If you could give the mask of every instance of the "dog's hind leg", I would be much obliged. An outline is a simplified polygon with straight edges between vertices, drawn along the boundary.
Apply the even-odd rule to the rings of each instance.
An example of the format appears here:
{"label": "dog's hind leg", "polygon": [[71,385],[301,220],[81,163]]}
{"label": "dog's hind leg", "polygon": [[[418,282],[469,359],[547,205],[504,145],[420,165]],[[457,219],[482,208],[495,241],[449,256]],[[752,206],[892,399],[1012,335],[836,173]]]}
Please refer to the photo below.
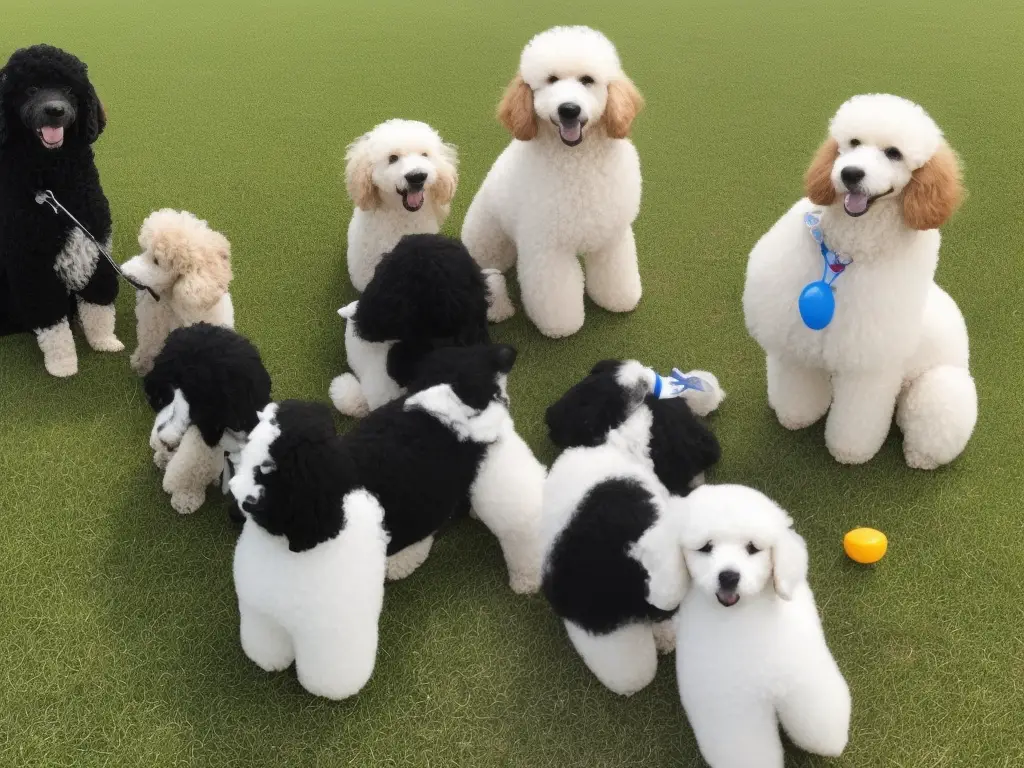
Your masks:
{"label": "dog's hind leg", "polygon": [[653,680],[657,670],[657,652],[654,638],[650,625],[645,623],[628,624],[607,634],[595,635],[569,620],[563,621],[570,640],[587,666],[604,685],[617,694],[629,696],[641,690]]}
{"label": "dog's hind leg", "polygon": [[207,487],[220,477],[224,466],[224,451],[218,446],[206,445],[197,426],[190,426],[166,468],[163,481],[163,489],[171,495],[171,507],[180,514],[189,514],[199,509],[205,501]]}
{"label": "dog's hind leg", "polygon": [[359,418],[365,417],[370,411],[369,406],[360,383],[352,373],[344,373],[332,380],[329,390],[329,397],[339,412],[348,416]]}
{"label": "dog's hind leg", "polygon": [[292,640],[288,632],[274,620],[256,609],[239,601],[240,621],[240,638],[242,648],[247,657],[264,670],[270,672],[286,669],[294,661],[295,657]]}
{"label": "dog's hind leg", "polygon": [[617,240],[602,248],[584,256],[586,275],[585,281],[587,294],[599,306],[611,312],[629,312],[636,308],[641,298],[642,288],[638,265],[635,241],[631,227],[627,227]]}
{"label": "dog's hind leg", "polygon": [[924,372],[905,389],[898,402],[896,420],[904,436],[904,453],[907,464],[913,468],[930,470],[951,462],[964,450],[976,424],[978,407],[976,386],[967,368],[943,365]]}
{"label": "dog's hind leg", "polygon": [[470,492],[471,508],[477,516],[498,539],[508,568],[510,588],[518,594],[534,593],[540,589],[542,552],[540,527],[543,489],[547,471],[534,456],[528,446],[510,425],[497,441],[490,446],[480,466]]}
{"label": "dog's hind leg", "polygon": [[433,542],[433,536],[429,536],[421,541],[414,543],[395,553],[387,558],[386,577],[388,581],[400,580],[410,575],[424,563],[428,556]]}

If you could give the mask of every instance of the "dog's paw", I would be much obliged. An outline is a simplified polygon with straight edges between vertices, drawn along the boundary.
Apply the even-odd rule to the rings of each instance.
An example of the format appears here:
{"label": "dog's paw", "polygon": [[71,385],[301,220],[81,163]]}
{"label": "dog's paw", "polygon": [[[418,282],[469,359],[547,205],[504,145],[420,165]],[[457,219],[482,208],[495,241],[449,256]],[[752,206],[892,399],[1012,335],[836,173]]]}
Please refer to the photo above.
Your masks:
{"label": "dog's paw", "polygon": [[92,349],[96,351],[114,353],[123,351],[125,347],[123,343],[114,335],[110,335],[97,339],[87,339]]}
{"label": "dog's paw", "polygon": [[332,402],[341,413],[351,417],[360,418],[365,417],[370,410],[358,379],[350,373],[340,375],[333,380],[329,389],[329,396]]}
{"label": "dog's paw", "polygon": [[153,363],[153,357],[142,355],[136,352],[131,355],[129,362],[132,369],[137,375],[142,376],[146,375],[152,369]]}
{"label": "dog's paw", "polygon": [[673,621],[669,620],[656,623],[652,625],[652,631],[656,648],[659,653],[664,654],[670,653],[674,651],[676,647],[676,635]]}
{"label": "dog's paw", "polygon": [[541,579],[539,573],[532,573],[510,572],[509,577],[509,585],[514,593],[524,595],[537,593],[540,589],[541,585]]}
{"label": "dog's paw", "polygon": [[920,452],[906,448],[904,449],[905,461],[910,468],[924,470],[934,470],[940,467],[940,463],[932,457]]}
{"label": "dog's paw", "polygon": [[193,513],[201,507],[205,500],[205,494],[193,492],[177,492],[172,494],[170,502],[173,509],[178,513],[184,515]]}
{"label": "dog's paw", "polygon": [[153,460],[156,467],[161,470],[165,470],[168,465],[173,454],[173,452],[158,449],[154,451]]}
{"label": "dog's paw", "polygon": [[484,269],[483,272],[488,290],[488,303],[487,320],[492,323],[499,323],[510,319],[515,313],[515,308],[507,292],[507,285],[505,276],[497,269]]}
{"label": "dog's paw", "polygon": [[44,357],[44,365],[47,372],[54,377],[63,378],[69,377],[75,375],[78,371],[77,355],[68,355]]}

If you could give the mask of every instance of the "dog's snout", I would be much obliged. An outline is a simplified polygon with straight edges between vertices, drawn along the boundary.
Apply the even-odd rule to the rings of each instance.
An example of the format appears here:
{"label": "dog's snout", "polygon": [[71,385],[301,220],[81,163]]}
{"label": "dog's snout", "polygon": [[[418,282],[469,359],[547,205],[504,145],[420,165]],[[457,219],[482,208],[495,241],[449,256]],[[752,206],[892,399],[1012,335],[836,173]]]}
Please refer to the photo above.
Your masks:
{"label": "dog's snout", "polygon": [[415,186],[422,186],[427,178],[428,173],[421,171],[416,171],[405,174],[405,178],[410,185]]}
{"label": "dog's snout", "polygon": [[865,178],[865,171],[859,167],[853,166],[848,166],[841,169],[840,176],[844,184],[850,187],[859,183]]}
{"label": "dog's snout", "polygon": [[724,570],[719,573],[719,587],[726,590],[735,590],[739,583],[740,579],[740,574],[734,570]]}
{"label": "dog's snout", "polygon": [[577,104],[569,102],[559,104],[558,111],[559,117],[564,120],[573,120],[579,118],[581,111],[581,107]]}
{"label": "dog's snout", "polygon": [[49,102],[44,107],[44,113],[49,117],[63,117],[66,111],[66,108],[64,104],[59,102]]}

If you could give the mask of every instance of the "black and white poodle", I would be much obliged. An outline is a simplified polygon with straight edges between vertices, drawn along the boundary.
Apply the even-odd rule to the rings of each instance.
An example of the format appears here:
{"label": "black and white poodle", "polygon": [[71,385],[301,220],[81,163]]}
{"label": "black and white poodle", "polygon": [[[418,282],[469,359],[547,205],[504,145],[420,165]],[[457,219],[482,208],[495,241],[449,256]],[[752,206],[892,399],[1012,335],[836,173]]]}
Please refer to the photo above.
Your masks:
{"label": "black and white poodle", "polygon": [[195,512],[205,502],[206,488],[224,474],[226,456],[240,451],[248,432],[256,426],[259,412],[270,402],[271,380],[254,345],[232,330],[205,322],[173,330],[143,381],[147,400],[157,414],[150,438],[156,466],[164,470],[163,489],[171,495],[171,506],[180,514]]}
{"label": "black and white poodle", "polygon": [[235,549],[233,572],[240,614],[240,638],[245,655],[266,671],[278,671],[295,662],[299,682],[311,693],[339,700],[357,693],[373,675],[378,641],[378,622],[383,599],[388,538],[379,501],[359,485],[355,465],[343,440],[337,437],[330,410],[326,405],[296,401],[267,404],[241,452],[238,471],[230,482],[231,492],[240,503],[246,519]]}
{"label": "black and white poodle", "polygon": [[104,110],[88,77],[86,65],[74,56],[50,45],[38,45],[16,51],[0,72],[0,332],[34,332],[48,373],[62,377],[77,373],[77,355],[68,318],[77,314],[89,345],[97,351],[116,352],[124,348],[115,334],[115,300],[118,290],[117,273],[92,241],[64,215],[36,202],[36,195],[47,190],[109,250],[111,242],[111,217],[91,148],[106,124]]}
{"label": "black and white poodle", "polygon": [[384,255],[360,299],[339,310],[339,314],[347,320],[345,342],[347,359],[352,372],[336,377],[330,387],[330,399],[343,414],[359,417],[404,393],[419,361],[431,350],[441,346],[489,343],[487,312],[489,292],[485,276],[459,240],[436,234],[415,234],[402,237],[392,251]]}
{"label": "black and white poodle", "polygon": [[470,510],[498,537],[508,568],[511,589],[519,593],[536,592],[540,583],[539,525],[545,470],[516,431],[507,406],[506,379],[516,359],[515,349],[502,344],[439,348],[424,357],[406,395],[375,410],[342,437],[345,459],[354,463],[359,484],[377,497],[385,511],[385,526],[389,534],[387,577],[392,580],[408,576],[426,560],[436,533],[455,516]]}
{"label": "black and white poodle", "polygon": [[647,685],[655,677],[658,650],[670,651],[675,641],[670,619],[682,598],[682,586],[671,579],[652,579],[659,557],[678,556],[673,516],[666,514],[669,497],[686,496],[721,455],[717,439],[692,411],[712,411],[724,396],[714,376],[705,372],[688,373],[686,380],[703,388],[669,392],[656,372],[636,361],[606,360],[599,363],[546,412],[551,440],[565,450],[551,468],[545,485],[542,524],[543,590],[555,613],[563,620],[572,643],[593,673],[613,692],[629,696]]}

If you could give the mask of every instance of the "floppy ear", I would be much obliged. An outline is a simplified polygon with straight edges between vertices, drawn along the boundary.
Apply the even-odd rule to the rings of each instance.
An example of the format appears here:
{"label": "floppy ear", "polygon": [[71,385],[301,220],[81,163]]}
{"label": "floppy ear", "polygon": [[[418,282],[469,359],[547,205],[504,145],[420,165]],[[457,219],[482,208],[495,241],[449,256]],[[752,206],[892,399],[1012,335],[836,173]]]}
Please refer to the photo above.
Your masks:
{"label": "floppy ear", "polygon": [[715,436],[693,413],[684,398],[661,400],[649,397],[647,403],[653,415],[649,445],[649,449],[655,473],[670,493],[680,496],[689,494],[694,479],[719,461],[721,454],[720,445]]}
{"label": "floppy ear", "polygon": [[785,600],[790,600],[799,584],[806,581],[808,570],[808,555],[805,540],[791,528],[787,528],[775,543],[772,549],[773,579],[775,590],[779,597]]}
{"label": "floppy ear", "polygon": [[933,156],[921,167],[914,171],[910,181],[904,190],[904,220],[911,229],[925,230],[938,228],[952,215],[962,202],[964,195],[961,172],[956,154],[944,141]]}
{"label": "floppy ear", "polygon": [[607,103],[603,116],[608,134],[611,138],[624,138],[628,136],[634,119],[644,105],[643,97],[630,79],[624,77],[612,81],[608,84]]}
{"label": "floppy ear", "polygon": [[433,187],[433,193],[438,204],[444,206],[449,205],[453,198],[458,184],[457,159],[457,150],[453,145],[444,144],[437,163],[438,178]]}
{"label": "floppy ear", "polygon": [[831,177],[832,170],[839,153],[839,145],[836,139],[829,137],[818,149],[805,175],[805,192],[808,199],[816,205],[829,206],[835,201],[836,193]]}
{"label": "floppy ear", "polygon": [[200,315],[208,310],[227,292],[232,276],[230,261],[230,245],[226,237],[217,232],[210,232],[209,236],[211,241],[206,247],[202,260],[194,264],[188,263],[185,270],[174,284],[172,294],[176,309],[188,320],[198,320]]}
{"label": "floppy ear", "polygon": [[372,179],[373,164],[368,145],[368,139],[365,135],[349,146],[346,155],[346,168],[345,172],[346,186],[349,195],[355,205],[364,210],[372,210],[382,203],[379,193]]}
{"label": "floppy ear", "polygon": [[533,105],[533,93],[531,88],[524,80],[521,75],[517,74],[508,85],[502,99],[499,104],[497,112],[498,118],[516,139],[523,141],[531,140],[537,135],[538,127]]}
{"label": "floppy ear", "polygon": [[661,518],[643,534],[630,549],[630,556],[639,562],[647,573],[647,587],[646,602],[662,611],[672,611],[678,607],[688,588],[690,579],[679,538],[677,515],[669,510],[662,514]]}
{"label": "floppy ear", "polygon": [[85,140],[91,144],[101,135],[106,125],[106,113],[93,85],[89,82],[83,127]]}
{"label": "floppy ear", "polygon": [[551,441],[560,448],[601,445],[610,430],[625,420],[630,405],[628,394],[619,386],[613,371],[590,376],[575,385],[560,399],[548,407],[545,417]]}

